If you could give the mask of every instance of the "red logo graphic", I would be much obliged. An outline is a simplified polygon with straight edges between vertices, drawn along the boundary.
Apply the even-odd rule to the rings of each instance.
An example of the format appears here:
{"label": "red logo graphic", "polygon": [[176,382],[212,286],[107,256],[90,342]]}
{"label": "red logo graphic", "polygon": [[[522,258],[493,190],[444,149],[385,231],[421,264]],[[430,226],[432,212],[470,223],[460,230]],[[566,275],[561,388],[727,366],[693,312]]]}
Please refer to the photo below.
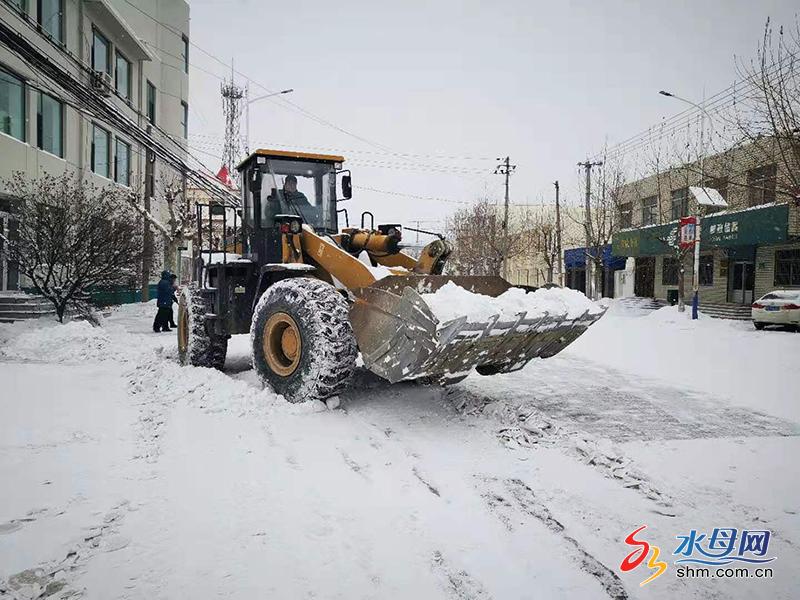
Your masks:
{"label": "red logo graphic", "polygon": [[647,526],[643,525],[630,533],[624,540],[627,545],[637,547],[624,558],[620,565],[620,570],[624,572],[631,571],[637,567],[651,554],[650,558],[647,563],[647,567],[656,571],[641,583],[640,586],[644,586],[662,574],[667,569],[667,563],[662,561],[657,561],[660,554],[660,548],[645,541],[636,539],[635,536]]}

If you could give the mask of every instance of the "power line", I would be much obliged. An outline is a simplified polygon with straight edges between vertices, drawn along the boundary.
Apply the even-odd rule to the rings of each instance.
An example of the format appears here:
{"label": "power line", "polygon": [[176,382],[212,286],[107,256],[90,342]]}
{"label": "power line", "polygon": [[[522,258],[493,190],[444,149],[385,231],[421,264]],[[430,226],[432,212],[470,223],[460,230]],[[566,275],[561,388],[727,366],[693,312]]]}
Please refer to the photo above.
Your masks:
{"label": "power line", "polygon": [[[381,149],[387,151],[391,151],[391,148],[363,137],[347,130],[335,124],[291,101],[287,99],[277,96],[274,100],[270,98],[270,101],[287,105],[294,108],[294,110],[317,122],[317,123],[334,129],[367,144]],[[173,33],[183,39],[184,34],[179,30],[170,25],[163,23],[134,4],[129,0],[123,0],[129,5],[140,13]],[[221,59],[190,40],[189,41],[190,46],[195,48],[227,69],[230,65],[225,64]],[[275,91],[237,70],[232,69],[233,73],[242,77],[249,82],[269,93],[275,93]]]}
{"label": "power line", "polygon": [[[649,127],[643,131],[628,138],[610,147],[605,152],[599,152],[591,158],[599,158],[600,156],[615,157],[637,150],[651,142],[652,133],[654,129],[661,129],[661,134],[658,139],[664,138],[664,133],[674,133],[689,124],[703,112],[694,107],[690,107],[664,120],[660,123]],[[708,98],[703,106],[710,113],[720,113],[737,102],[737,94],[742,94],[753,81],[754,76],[752,75],[744,78]],[[799,54],[789,52],[767,68],[766,76],[769,77],[779,72],[786,61],[796,58]],[[747,100],[746,96],[739,101]]]}
{"label": "power line", "polygon": [[[238,199],[228,191],[210,182],[198,172],[191,170],[180,156],[172,151],[150,134],[150,125],[146,130],[99,94],[60,65],[55,63],[45,54],[16,31],[7,26],[4,22],[0,22],[0,41],[36,72],[41,74],[77,100],[77,104],[85,108],[88,114],[122,132],[160,157],[169,166],[182,174],[196,185],[205,189],[224,203],[238,203]],[[95,76],[93,70],[73,58],[78,66],[89,77]],[[167,140],[178,145],[180,152],[188,154],[187,150],[178,144],[165,132],[158,128],[165,135]]]}
{"label": "power line", "polygon": [[[293,143],[295,144],[280,143],[273,141],[261,141],[254,144],[272,147],[297,149],[298,148],[344,153],[361,154],[369,154],[381,156],[392,156],[425,159],[490,161],[495,159],[490,157],[474,156],[467,156],[436,154],[424,154],[401,152],[386,152],[363,149],[345,149],[336,147],[324,146],[316,146]],[[189,136],[215,141],[223,140],[223,136],[216,134],[210,134],[196,133]]]}

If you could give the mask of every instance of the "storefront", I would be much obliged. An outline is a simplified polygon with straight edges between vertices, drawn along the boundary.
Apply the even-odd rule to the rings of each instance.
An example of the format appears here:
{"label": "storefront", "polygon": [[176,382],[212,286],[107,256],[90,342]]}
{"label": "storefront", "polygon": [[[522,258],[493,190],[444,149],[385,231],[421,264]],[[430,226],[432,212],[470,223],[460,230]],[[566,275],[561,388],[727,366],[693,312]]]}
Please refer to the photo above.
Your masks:
{"label": "storefront", "polygon": [[[789,236],[789,205],[779,204],[708,215],[701,220],[701,232],[699,279],[701,300],[706,303],[750,304],[756,298],[773,289],[800,287],[800,261],[800,239]],[[677,242],[678,222],[627,230],[613,234],[613,255],[636,257],[635,289],[637,294],[676,302],[680,269],[674,246]],[[691,297],[694,263],[691,249],[684,257],[684,293],[686,301]]]}
{"label": "storefront", "polygon": [[[587,248],[582,248],[566,249],[564,253],[565,275],[565,286],[577,290],[584,291],[586,284],[586,266]],[[602,297],[614,297],[614,272],[625,268],[625,258],[613,255],[611,243],[602,247],[603,267],[603,274],[600,293]]]}

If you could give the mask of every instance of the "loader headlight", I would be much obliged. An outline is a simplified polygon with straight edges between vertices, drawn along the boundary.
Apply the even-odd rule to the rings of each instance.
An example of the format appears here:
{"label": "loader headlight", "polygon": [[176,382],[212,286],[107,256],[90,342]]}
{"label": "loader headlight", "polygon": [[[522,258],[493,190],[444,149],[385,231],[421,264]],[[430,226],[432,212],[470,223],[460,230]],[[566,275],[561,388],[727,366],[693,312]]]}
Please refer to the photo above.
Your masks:
{"label": "loader headlight", "polygon": [[296,234],[300,233],[302,226],[302,225],[301,221],[297,220],[292,220],[289,224],[290,229],[291,233]]}

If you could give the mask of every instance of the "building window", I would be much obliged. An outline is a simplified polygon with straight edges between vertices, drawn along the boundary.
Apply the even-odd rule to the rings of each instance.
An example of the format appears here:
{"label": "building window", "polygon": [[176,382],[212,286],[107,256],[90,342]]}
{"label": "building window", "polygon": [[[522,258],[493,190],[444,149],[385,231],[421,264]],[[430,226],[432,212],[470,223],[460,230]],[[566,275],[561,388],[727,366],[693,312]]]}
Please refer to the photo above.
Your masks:
{"label": "building window", "polygon": [[793,249],[789,250],[775,250],[775,267],[774,284],[776,287],[781,286],[800,286],[800,249]]}
{"label": "building window", "polygon": [[707,254],[699,256],[699,284],[705,286],[709,286],[713,285],[713,267],[714,263],[712,254]]}
{"label": "building window", "polygon": [[28,14],[28,7],[27,0],[5,0],[7,4],[9,4],[22,14]]}
{"label": "building window", "polygon": [[58,99],[40,92],[38,100],[37,121],[37,147],[42,150],[63,158],[63,128],[64,106]]}
{"label": "building window", "polygon": [[93,30],[92,59],[92,67],[95,71],[105,73],[111,74],[110,45],[107,39],[101,34],[97,30]]}
{"label": "building window", "polygon": [[181,128],[182,126],[183,137],[188,140],[188,103],[181,101],[182,115]]}
{"label": "building window", "polygon": [[642,200],[642,225],[651,225],[657,223],[657,199],[656,195]]}
{"label": "building window", "polygon": [[131,151],[131,145],[117,138],[115,144],[114,181],[125,186],[130,186],[130,173]]}
{"label": "building window", "polygon": [[663,257],[662,276],[662,285],[669,286],[678,285],[679,275],[679,262],[677,258],[673,257]]}
{"label": "building window", "polygon": [[130,90],[131,64],[121,53],[117,52],[115,60],[115,90],[125,99],[130,101]]}
{"label": "building window", "polygon": [[93,132],[91,154],[91,167],[93,172],[106,178],[110,178],[110,132],[95,124],[93,124]]}
{"label": "building window", "polygon": [[771,164],[747,171],[747,180],[749,191],[749,205],[754,206],[774,202],[775,200],[775,195],[777,168],[776,164]]}
{"label": "building window", "polygon": [[682,188],[677,190],[673,190],[671,193],[671,220],[677,220],[684,216],[688,216],[688,188]]}
{"label": "building window", "polygon": [[184,67],[185,73],[189,74],[189,39],[185,35],[182,36],[183,46],[183,57]]}
{"label": "building window", "polygon": [[37,7],[37,22],[40,30],[50,36],[53,40],[62,44],[64,43],[64,38],[63,17],[64,13],[63,6],[63,0],[38,0]]}
{"label": "building window", "polygon": [[620,228],[628,228],[632,226],[632,203],[630,202],[619,204],[619,216]]}
{"label": "building window", "polygon": [[22,141],[26,141],[25,130],[25,112],[26,107],[25,98],[25,86],[23,80],[0,68],[0,131]]}
{"label": "building window", "polygon": [[147,81],[147,117],[149,122],[154,125],[156,124],[156,89],[154,85],[149,81]]}

